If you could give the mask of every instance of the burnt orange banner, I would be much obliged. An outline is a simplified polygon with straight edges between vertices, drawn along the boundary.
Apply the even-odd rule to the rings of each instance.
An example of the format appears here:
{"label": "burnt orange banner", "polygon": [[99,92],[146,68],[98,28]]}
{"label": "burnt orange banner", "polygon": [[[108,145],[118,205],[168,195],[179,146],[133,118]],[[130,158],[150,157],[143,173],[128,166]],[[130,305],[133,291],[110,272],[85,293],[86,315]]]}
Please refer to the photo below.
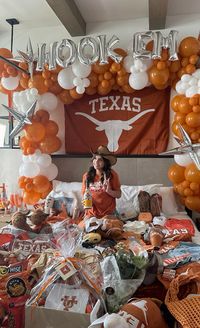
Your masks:
{"label": "burnt orange banner", "polygon": [[97,94],[92,96],[84,95],[81,99],[77,100],[72,104],[65,107],[65,121],[66,153],[73,154],[86,154],[90,153],[90,149],[96,150],[99,145],[106,145],[110,151],[115,152],[120,155],[140,154],[157,154],[166,150],[169,134],[169,107],[170,89],[157,90],[153,87],[149,87],[142,90],[136,91],[132,95],[115,91],[110,92],[107,96],[101,96]]}

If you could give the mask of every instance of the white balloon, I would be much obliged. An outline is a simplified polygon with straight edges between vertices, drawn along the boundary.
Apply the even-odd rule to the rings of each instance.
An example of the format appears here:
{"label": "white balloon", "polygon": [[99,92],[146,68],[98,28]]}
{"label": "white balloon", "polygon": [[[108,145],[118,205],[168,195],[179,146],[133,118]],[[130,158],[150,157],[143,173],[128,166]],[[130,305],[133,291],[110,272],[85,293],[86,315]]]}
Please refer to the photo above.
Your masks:
{"label": "white balloon", "polygon": [[47,93],[42,94],[39,99],[38,101],[40,106],[40,108],[41,108],[50,112],[54,110],[55,109],[56,109],[58,103],[58,99],[57,98],[54,94],[50,92],[45,92]]}
{"label": "white balloon", "polygon": [[71,67],[67,67],[60,71],[57,78],[58,82],[59,85],[64,89],[69,90],[73,88],[74,88],[73,78],[74,79],[76,77],[72,71]]}
{"label": "white balloon", "polygon": [[9,78],[2,77],[1,79],[1,83],[4,88],[8,90],[14,90],[18,87],[19,83],[19,77],[17,76],[15,77],[7,77]]}
{"label": "white balloon", "polygon": [[183,74],[181,78],[181,81],[185,82],[189,82],[191,78],[191,75],[187,74]]}
{"label": "white balloon", "polygon": [[196,86],[193,86],[189,87],[186,91],[185,95],[187,96],[185,97],[191,97],[195,95],[196,94],[198,94],[198,87]]}
{"label": "white balloon", "polygon": [[24,162],[22,169],[20,165],[20,175],[32,178],[38,175],[40,171],[40,169],[38,165],[36,163],[26,162],[25,164]]}
{"label": "white balloon", "polygon": [[192,163],[192,161],[189,155],[187,154],[178,154],[174,155],[174,161],[179,165],[185,167],[191,163]]}
{"label": "white balloon", "polygon": [[19,92],[14,92],[13,95],[13,101],[16,106],[18,106],[19,102]]}
{"label": "white balloon", "polygon": [[84,78],[83,81],[83,85],[84,87],[88,87],[90,84],[90,80],[88,78]]}
{"label": "white balloon", "polygon": [[200,69],[197,69],[192,75],[192,76],[198,78],[196,79],[200,79]]}
{"label": "white balloon", "polygon": [[36,96],[38,95],[38,90],[36,88],[32,88],[30,89],[29,90],[30,94]]}
{"label": "white balloon", "polygon": [[43,167],[47,167],[51,164],[52,160],[51,161],[51,156],[47,154],[41,154],[41,155],[37,157],[37,164]]}
{"label": "white balloon", "polygon": [[194,77],[191,77],[191,78],[188,83],[190,86],[193,86],[198,84],[198,79]]}
{"label": "white balloon", "polygon": [[133,73],[138,73],[138,69],[134,66],[136,65],[132,65],[130,68],[130,72]]}
{"label": "white balloon", "polygon": [[31,162],[30,161],[29,155],[22,155],[22,159],[23,163]]}
{"label": "white balloon", "polygon": [[134,64],[135,68],[139,71],[141,68],[142,70],[143,65],[142,61],[140,59],[136,59],[134,62]]}
{"label": "white balloon", "polygon": [[82,78],[78,77],[75,77],[73,81],[73,82],[75,86],[82,85],[82,80],[83,82]]}
{"label": "white balloon", "polygon": [[130,74],[129,79],[129,83],[132,88],[136,90],[140,90],[147,86],[148,80],[148,76],[146,72],[137,72],[139,73]]}
{"label": "white balloon", "polygon": [[76,87],[76,92],[79,94],[83,94],[85,91],[85,87],[81,85]]}
{"label": "white balloon", "polygon": [[182,87],[183,84],[182,81],[178,81],[176,84],[176,87],[175,87],[178,94],[185,94],[185,91]]}
{"label": "white balloon", "polygon": [[82,62],[77,61],[72,64],[72,70],[74,74],[78,77],[83,78],[87,77],[91,72],[91,65],[87,65],[80,63]]}
{"label": "white balloon", "polygon": [[49,181],[51,181],[55,179],[58,173],[58,169],[56,165],[52,163],[53,164],[51,164],[47,167],[40,167],[40,174],[45,176],[47,177]]}
{"label": "white balloon", "polygon": [[123,65],[126,71],[129,73],[131,72],[131,66],[135,65],[134,64],[134,60],[132,56],[129,55],[125,57],[123,63]]}

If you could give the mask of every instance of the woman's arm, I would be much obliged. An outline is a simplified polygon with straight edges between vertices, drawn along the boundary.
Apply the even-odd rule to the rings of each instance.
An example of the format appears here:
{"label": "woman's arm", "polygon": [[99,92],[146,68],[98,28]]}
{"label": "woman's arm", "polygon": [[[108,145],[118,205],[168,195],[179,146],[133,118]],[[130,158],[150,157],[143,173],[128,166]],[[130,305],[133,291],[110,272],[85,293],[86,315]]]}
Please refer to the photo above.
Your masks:
{"label": "woman's arm", "polygon": [[120,198],[121,196],[121,191],[120,189],[116,190],[114,190],[111,188],[110,179],[107,179],[104,183],[104,188],[105,192],[109,194],[111,197],[116,198]]}

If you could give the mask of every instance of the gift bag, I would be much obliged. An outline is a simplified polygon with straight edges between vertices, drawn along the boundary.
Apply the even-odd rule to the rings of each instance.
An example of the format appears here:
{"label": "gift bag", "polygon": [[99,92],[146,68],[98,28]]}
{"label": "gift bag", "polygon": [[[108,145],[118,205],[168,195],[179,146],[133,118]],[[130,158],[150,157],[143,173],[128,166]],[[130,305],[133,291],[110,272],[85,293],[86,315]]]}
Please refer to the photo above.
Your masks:
{"label": "gift bag", "polygon": [[177,278],[173,279],[168,290],[166,295],[165,302],[169,310],[176,320],[180,323],[182,328],[195,328],[200,327],[200,314],[199,316],[200,310],[200,273],[190,275],[186,274],[180,274]]}

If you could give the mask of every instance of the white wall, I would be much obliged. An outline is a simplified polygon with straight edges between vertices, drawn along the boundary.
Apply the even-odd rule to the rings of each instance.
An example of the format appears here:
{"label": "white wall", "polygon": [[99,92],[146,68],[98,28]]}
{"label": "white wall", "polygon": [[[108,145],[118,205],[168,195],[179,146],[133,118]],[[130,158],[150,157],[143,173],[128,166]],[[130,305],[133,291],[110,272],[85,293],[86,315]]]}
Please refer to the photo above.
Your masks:
{"label": "white wall", "polygon": [[[87,35],[93,35],[106,34],[108,38],[114,34],[118,36],[120,39],[119,47],[126,49],[131,49],[132,41],[132,37],[134,33],[148,30],[148,22],[147,18],[130,21],[106,22],[102,23],[88,24],[87,29]],[[37,51],[37,43],[48,43],[55,41],[60,41],[64,38],[69,38],[69,35],[63,26],[48,27],[42,28],[33,28],[29,30],[23,30],[22,23],[19,28],[14,28],[14,44],[13,53],[17,55],[17,50],[25,51],[29,36],[34,50]],[[147,159],[142,160],[130,159],[119,159],[117,168],[122,178],[122,183],[136,183],[140,184],[144,181],[153,182],[154,174],[149,174],[149,168],[152,164],[148,164]],[[5,181],[11,190],[16,184],[19,166],[21,162],[21,150],[4,150],[0,149],[0,183]],[[171,29],[175,29],[179,32],[178,37],[179,40],[189,35],[196,36],[197,38],[199,31],[199,21],[200,15],[192,15],[194,16],[168,17],[167,20],[168,30],[162,31],[165,36]],[[87,168],[88,159],[58,158],[54,160],[60,169],[59,176],[62,179],[69,181],[76,180],[80,180],[82,172]],[[162,161],[158,160],[157,164],[160,168],[159,175],[154,175],[158,178],[160,175],[160,180],[167,184],[167,168],[171,160],[167,159]],[[10,33],[0,35],[0,47],[10,48]],[[129,173],[129,167],[131,167],[131,176]],[[77,43],[79,38],[74,39]],[[145,164],[142,168],[141,163]],[[158,180],[154,182],[159,182]]]}

